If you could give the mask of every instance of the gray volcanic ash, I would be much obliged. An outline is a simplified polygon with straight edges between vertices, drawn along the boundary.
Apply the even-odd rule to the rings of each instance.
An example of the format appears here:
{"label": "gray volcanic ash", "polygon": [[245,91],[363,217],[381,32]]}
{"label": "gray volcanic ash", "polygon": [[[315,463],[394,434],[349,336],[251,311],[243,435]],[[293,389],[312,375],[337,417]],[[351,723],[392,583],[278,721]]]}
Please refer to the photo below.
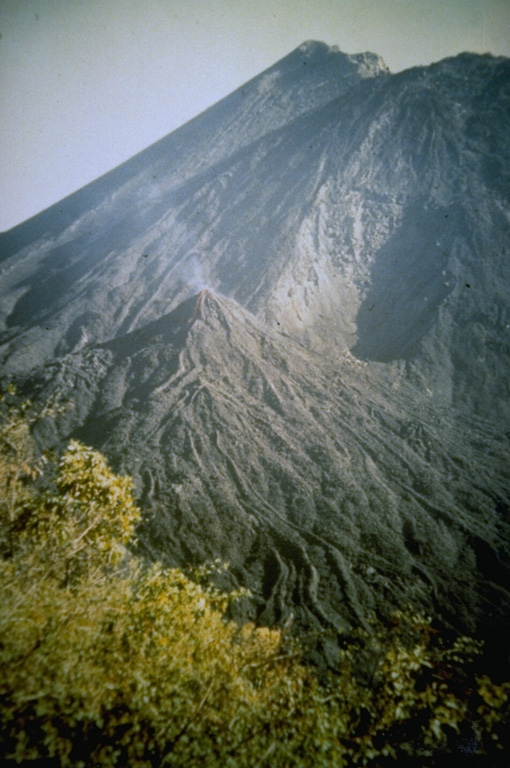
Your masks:
{"label": "gray volcanic ash", "polygon": [[510,204],[510,61],[467,54],[393,76],[373,54],[352,56],[310,41],[199,117],[106,176],[0,238],[0,349],[4,371],[35,397],[73,403],[73,409],[37,427],[40,444],[56,446],[75,435],[101,449],[117,468],[133,474],[146,513],[140,544],[148,556],[182,564],[220,556],[230,562],[232,582],[250,586],[255,597],[249,610],[261,621],[280,622],[293,612],[301,626],[349,627],[408,603],[428,610],[448,627],[507,637],[509,622],[509,560]]}

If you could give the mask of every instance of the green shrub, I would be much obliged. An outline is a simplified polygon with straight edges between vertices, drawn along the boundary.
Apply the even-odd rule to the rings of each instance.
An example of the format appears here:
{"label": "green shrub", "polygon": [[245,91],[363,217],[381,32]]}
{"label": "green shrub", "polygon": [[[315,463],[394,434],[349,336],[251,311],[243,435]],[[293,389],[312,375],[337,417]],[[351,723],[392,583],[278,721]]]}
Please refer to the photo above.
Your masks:
{"label": "green shrub", "polygon": [[[319,684],[312,668],[303,664],[280,631],[234,624],[223,617],[229,602],[240,595],[224,595],[200,582],[175,569],[144,565],[126,551],[140,514],[133,500],[130,480],[116,476],[99,453],[73,440],[58,462],[37,460],[30,439],[30,419],[27,409],[8,407],[9,394],[0,403],[3,413],[0,429],[0,577],[2,596],[0,611],[0,753],[18,763],[52,759],[61,766],[288,766],[382,765],[386,759],[432,754],[468,732],[482,754],[503,745],[508,718],[510,685],[474,675],[469,659],[480,650],[474,642],[462,637],[447,645],[431,628],[430,620],[407,612],[396,616],[392,626],[358,634],[360,638],[341,653],[342,672]],[[361,653],[371,655],[374,670],[371,686],[360,684],[355,665]]]}

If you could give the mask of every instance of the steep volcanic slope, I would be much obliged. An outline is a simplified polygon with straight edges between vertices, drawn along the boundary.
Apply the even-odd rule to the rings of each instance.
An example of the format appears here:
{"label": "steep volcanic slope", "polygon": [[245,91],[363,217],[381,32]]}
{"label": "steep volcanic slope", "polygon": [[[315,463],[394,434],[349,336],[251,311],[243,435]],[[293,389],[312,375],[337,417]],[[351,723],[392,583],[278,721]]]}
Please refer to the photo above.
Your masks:
{"label": "steep volcanic slope", "polygon": [[[230,563],[232,580],[251,586],[255,599],[252,608],[262,621],[284,621],[292,611],[301,626],[349,627],[364,622],[373,609],[383,614],[409,602],[440,615],[448,624],[472,631],[497,626],[503,633],[510,607],[510,598],[505,588],[510,572],[504,553],[510,548],[510,529],[504,513],[510,506],[509,474],[503,441],[475,421],[465,431],[440,409],[413,414],[411,404],[374,387],[366,370],[347,357],[333,363],[317,357],[288,338],[269,332],[234,301],[203,291],[169,314],[137,331],[66,356],[32,374],[30,385],[40,398],[75,404],[71,410],[39,426],[38,437],[46,446],[72,434],[101,447],[119,467],[134,473],[144,505],[153,511],[140,533],[145,553],[180,564],[222,557]],[[479,440],[484,439],[486,454],[478,455]],[[470,481],[476,466],[476,487]]]}
{"label": "steep volcanic slope", "polygon": [[351,57],[317,43],[306,43],[244,88],[107,176],[0,238],[0,353],[6,375],[15,375],[34,396],[72,403],[72,409],[37,430],[41,444],[54,445],[74,434],[102,449],[118,468],[135,475],[143,505],[149,512],[142,539],[146,552],[178,562],[221,556],[232,564],[232,578],[253,587],[261,620],[282,620],[294,609],[303,623],[352,624],[409,600],[466,629],[508,625],[509,494],[510,244],[510,63],[505,59],[466,55],[392,76],[372,54]]}
{"label": "steep volcanic slope", "polygon": [[[307,44],[188,125],[80,193],[3,237],[5,253],[2,280],[3,347],[5,364],[18,371],[89,342],[102,341],[158,318],[205,285],[237,300],[274,328],[278,325],[313,348],[346,350],[370,361],[405,361],[422,390],[429,388],[446,403],[464,404],[488,417],[508,416],[509,306],[509,150],[508,131],[510,66],[508,60],[466,55],[391,77],[374,56],[349,57],[320,44]],[[15,242],[29,242],[17,252]]]}
{"label": "steep volcanic slope", "polygon": [[[7,340],[21,328],[32,327],[27,344],[37,341],[38,357],[73,347],[81,339],[80,328],[87,324],[87,337],[100,340],[113,334],[127,315],[131,324],[138,322],[140,306],[152,318],[176,303],[176,292],[192,288],[214,269],[213,256],[205,251],[204,234],[211,230],[218,212],[218,194],[233,174],[243,187],[243,177],[258,176],[249,152],[244,160],[243,148],[252,146],[281,126],[354,88],[365,79],[387,71],[372,54],[350,57],[316,43],[305,44],[250,83],[181,129],[108,175],[1,238],[0,253],[3,259],[15,254],[3,268],[2,317],[8,330]],[[233,157],[234,169],[222,173],[223,164],[230,165]],[[105,296],[112,310],[104,313]],[[226,192],[230,197],[238,192],[237,187]],[[240,190],[243,199],[253,190]],[[245,234],[253,240],[253,229]]]}

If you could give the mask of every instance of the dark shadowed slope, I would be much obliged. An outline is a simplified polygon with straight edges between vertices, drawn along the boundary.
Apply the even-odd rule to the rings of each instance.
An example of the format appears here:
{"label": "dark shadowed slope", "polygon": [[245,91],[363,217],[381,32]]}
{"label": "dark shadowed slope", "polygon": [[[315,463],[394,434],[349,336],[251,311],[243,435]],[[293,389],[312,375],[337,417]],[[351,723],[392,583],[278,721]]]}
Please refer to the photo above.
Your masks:
{"label": "dark shadowed slope", "polygon": [[[73,409],[39,428],[39,438],[46,445],[72,433],[102,448],[120,468],[134,473],[144,505],[153,510],[142,531],[144,551],[173,563],[199,562],[219,556],[230,562],[232,579],[252,588],[259,620],[283,622],[293,610],[301,624],[345,628],[365,621],[371,610],[385,613],[410,602],[442,616],[445,623],[473,631],[497,624],[503,632],[510,604],[506,591],[508,534],[509,475],[503,441],[476,421],[464,430],[439,408],[416,414],[410,402],[373,387],[369,373],[349,357],[327,362],[284,336],[271,333],[233,301],[204,290],[171,313],[124,337],[66,356],[36,372],[30,384],[40,397],[75,404]],[[480,439],[488,452],[483,458],[477,453]]]}

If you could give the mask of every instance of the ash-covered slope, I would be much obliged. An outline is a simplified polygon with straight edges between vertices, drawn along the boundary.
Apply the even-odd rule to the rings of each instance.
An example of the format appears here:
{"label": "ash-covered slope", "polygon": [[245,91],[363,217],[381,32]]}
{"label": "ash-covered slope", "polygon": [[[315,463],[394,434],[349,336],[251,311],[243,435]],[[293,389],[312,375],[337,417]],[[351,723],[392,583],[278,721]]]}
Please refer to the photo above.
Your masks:
{"label": "ash-covered slope", "polygon": [[464,406],[494,420],[508,418],[509,316],[509,160],[510,66],[508,60],[470,54],[391,76],[374,55],[347,56],[322,44],[307,43],[219,104],[128,163],[20,228],[3,236],[4,257],[1,290],[3,359],[10,370],[22,370],[87,343],[98,342],[134,330],[170,311],[204,285],[232,297],[273,328],[281,328],[310,347],[331,353],[350,349],[361,359],[390,364],[391,377],[401,379],[403,368],[421,392],[431,391],[446,405]]}
{"label": "ash-covered slope", "polygon": [[[373,386],[369,374],[349,356],[329,363],[288,338],[270,332],[235,302],[204,290],[169,314],[137,331],[63,357],[33,373],[30,385],[38,397],[74,404],[73,408],[39,426],[38,438],[47,445],[73,434],[101,448],[120,469],[127,469],[135,476],[144,507],[153,510],[141,531],[142,548],[152,556],[181,564],[219,557],[229,562],[232,580],[251,587],[255,597],[253,608],[261,621],[284,621],[292,611],[301,626],[349,627],[365,621],[371,610],[383,614],[410,602],[436,614],[458,629],[478,631],[497,626],[504,633],[510,607],[507,590],[509,531],[504,515],[510,503],[504,442],[476,420],[466,430],[438,408],[412,413],[411,403]],[[483,438],[487,453],[480,457],[477,443]],[[470,481],[476,468],[476,488]]]}
{"label": "ash-covered slope", "polygon": [[[243,200],[232,200],[237,193],[245,202],[262,180],[255,167],[258,154],[263,160],[268,151],[255,149],[255,161],[250,150],[266,137],[265,147],[271,148],[273,132],[351,90],[356,85],[387,70],[373,54],[347,56],[320,43],[306,43],[276,65],[170,136],[69,198],[0,237],[0,259],[7,261],[2,272],[1,307],[5,341],[16,335],[16,347],[19,353],[18,330],[30,329],[25,345],[33,349],[36,341],[38,359],[46,359],[81,342],[85,326],[87,340],[104,340],[119,330],[137,326],[144,318],[153,319],[179,303],[182,291],[190,295],[209,278],[226,295],[225,280],[212,278],[218,254],[209,253],[208,233],[212,234],[222,200],[218,196],[233,175],[237,180],[234,187],[225,191],[231,202],[220,221],[224,228],[237,227],[229,209]],[[247,227],[245,236],[252,241],[256,232]],[[256,270],[261,275],[268,263],[265,259]],[[21,356],[20,367],[31,363]],[[228,263],[222,271],[223,276],[231,269]],[[244,274],[244,284],[254,283]],[[242,187],[253,176],[248,190]],[[258,234],[263,223],[259,214]],[[222,252],[230,249],[225,241]]]}
{"label": "ash-covered slope", "polygon": [[430,609],[446,623],[476,631],[508,628],[509,540],[510,201],[510,61],[468,54],[391,76],[373,55],[348,56],[321,44],[307,43],[207,112],[102,179],[0,238],[0,354],[5,374],[18,378],[33,396],[72,403],[72,409],[37,429],[41,444],[54,445],[76,435],[102,449],[118,469],[134,474],[147,517],[141,541],[146,552],[181,563],[220,556],[232,563],[232,578],[253,588],[260,620],[280,621],[295,609],[303,624],[350,625],[363,621],[370,609],[382,614],[407,602]]}

